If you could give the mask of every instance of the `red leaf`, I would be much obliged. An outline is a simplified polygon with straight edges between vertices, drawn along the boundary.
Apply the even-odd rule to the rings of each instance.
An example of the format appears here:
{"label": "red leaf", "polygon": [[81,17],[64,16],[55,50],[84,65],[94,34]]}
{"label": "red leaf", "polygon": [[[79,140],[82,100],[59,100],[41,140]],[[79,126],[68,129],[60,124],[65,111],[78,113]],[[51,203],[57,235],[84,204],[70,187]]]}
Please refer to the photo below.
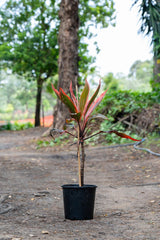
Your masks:
{"label": "red leaf", "polygon": [[72,82],[71,80],[70,87],[70,91],[72,99],[75,105],[77,106],[77,100],[73,92],[72,83]]}
{"label": "red leaf", "polygon": [[101,81],[99,81],[99,84],[95,92],[92,96],[87,105],[86,106],[85,110],[84,113],[85,111],[84,115],[85,115],[91,105],[97,96],[101,85]]}
{"label": "red leaf", "polygon": [[59,99],[60,99],[60,92],[56,89],[55,88],[53,84],[51,84],[52,86],[53,91],[55,92]]}
{"label": "red leaf", "polygon": [[78,111],[76,106],[68,95],[64,92],[62,88],[61,87],[59,91],[60,93],[60,98],[63,103],[68,107],[70,112],[73,113],[77,113]]}
{"label": "red leaf", "polygon": [[100,103],[104,97],[107,91],[107,90],[101,94],[97,99],[96,101],[92,103],[86,114],[85,118],[87,119],[90,115]]}
{"label": "red leaf", "polygon": [[108,131],[108,133],[114,133],[122,138],[125,138],[130,139],[134,141],[140,141],[142,140],[138,140],[131,137],[130,136],[123,133],[119,132],[115,130],[110,130],[112,131]]}

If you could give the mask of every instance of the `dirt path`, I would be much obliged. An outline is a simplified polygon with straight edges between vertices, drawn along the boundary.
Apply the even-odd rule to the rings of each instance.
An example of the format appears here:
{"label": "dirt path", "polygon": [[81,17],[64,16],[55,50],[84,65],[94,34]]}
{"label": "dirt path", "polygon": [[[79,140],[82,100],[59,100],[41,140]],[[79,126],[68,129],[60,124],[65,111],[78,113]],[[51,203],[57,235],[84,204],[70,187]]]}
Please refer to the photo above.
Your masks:
{"label": "dirt path", "polygon": [[40,128],[16,132],[0,131],[0,240],[30,240],[34,239],[61,240],[122,240],[160,240],[160,234],[160,158],[141,151],[136,150],[132,147],[114,148],[108,148],[100,146],[87,148],[85,182],[89,184],[97,184],[97,188],[94,219],[89,221],[76,221],[64,220],[61,184],[78,182],[77,169],[76,154],[74,147],[66,148],[60,151],[58,148],[47,148],[37,150],[35,146],[35,138],[38,138],[44,130]]}

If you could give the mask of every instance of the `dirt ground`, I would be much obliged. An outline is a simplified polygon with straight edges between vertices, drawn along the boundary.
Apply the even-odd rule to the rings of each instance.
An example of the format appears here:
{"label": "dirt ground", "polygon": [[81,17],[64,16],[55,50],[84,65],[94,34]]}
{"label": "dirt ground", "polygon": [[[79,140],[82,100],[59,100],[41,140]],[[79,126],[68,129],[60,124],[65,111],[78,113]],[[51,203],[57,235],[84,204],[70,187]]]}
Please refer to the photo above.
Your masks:
{"label": "dirt ground", "polygon": [[[110,148],[103,146],[88,147],[86,150],[86,160],[85,183],[90,184],[94,184],[98,186],[96,194],[95,209],[95,215],[93,220],[83,221],[72,221],[64,219],[62,195],[61,185],[68,183],[76,183],[78,178],[77,172],[76,150],[75,146],[61,148],[57,147],[36,149],[36,142],[44,130],[43,128],[37,128],[18,132],[0,131],[0,240],[35,240],[33,239],[78,240],[159,240],[160,238],[160,158],[143,151],[135,150],[133,146]],[[155,145],[153,149],[160,153],[160,147]]]}

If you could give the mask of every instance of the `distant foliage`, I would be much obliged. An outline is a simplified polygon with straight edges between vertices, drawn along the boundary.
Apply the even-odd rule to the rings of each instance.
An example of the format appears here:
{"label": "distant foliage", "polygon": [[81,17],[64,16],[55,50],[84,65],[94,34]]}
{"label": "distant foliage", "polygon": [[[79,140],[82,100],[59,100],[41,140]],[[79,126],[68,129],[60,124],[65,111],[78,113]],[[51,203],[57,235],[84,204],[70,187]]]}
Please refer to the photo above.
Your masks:
{"label": "distant foliage", "polygon": [[142,92],[147,92],[152,91],[151,82],[152,84],[153,76],[153,62],[154,61],[150,60],[143,61],[138,60],[134,62],[130,68],[129,73],[128,75],[124,75],[123,73],[118,73],[115,75],[112,73],[111,72],[106,75],[103,78],[102,76],[103,81],[104,89],[108,88],[113,91],[122,90],[130,90]]}
{"label": "distant foliage", "polygon": [[153,62],[154,61],[150,60],[143,61],[138,60],[134,62],[130,68],[130,71],[128,77],[128,87],[130,83],[130,88],[134,90],[137,90],[143,92],[151,91],[152,89],[151,85],[151,81],[153,78]]}
{"label": "distant foliage", "polygon": [[[35,104],[36,104],[35,98],[36,94],[36,83],[32,81],[27,81],[22,77],[18,76],[15,74],[7,74],[7,72],[3,71],[1,71],[0,86],[0,120],[8,120],[6,121],[24,119],[30,117],[32,118],[34,113]],[[54,101],[52,93],[48,91],[48,85],[51,85],[50,81],[51,81],[49,78],[48,80],[44,85],[44,87],[42,99],[42,103],[44,107],[44,112],[52,112],[53,110],[53,105],[55,104],[56,100]]]}
{"label": "distant foliage", "polygon": [[31,128],[33,128],[34,127],[32,123],[28,122],[29,123],[20,123],[16,122],[14,123],[8,122],[6,125],[1,128],[1,130],[6,130],[17,131],[26,129]]}
{"label": "distant foliage", "polygon": [[107,89],[108,88],[114,91],[118,90],[119,88],[119,83],[118,78],[117,80],[115,76],[114,78],[114,74],[110,72],[111,73],[109,73],[105,76],[103,78],[104,89]]}

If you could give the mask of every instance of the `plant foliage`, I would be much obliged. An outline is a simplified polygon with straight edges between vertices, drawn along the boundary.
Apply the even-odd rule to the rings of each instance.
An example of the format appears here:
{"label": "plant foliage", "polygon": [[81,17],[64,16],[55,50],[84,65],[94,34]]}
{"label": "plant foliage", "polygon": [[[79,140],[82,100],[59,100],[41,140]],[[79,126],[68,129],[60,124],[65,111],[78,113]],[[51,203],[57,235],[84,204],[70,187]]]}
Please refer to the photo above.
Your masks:
{"label": "plant foliage", "polygon": [[[64,129],[65,130],[61,130],[55,129],[51,130],[51,134],[54,138],[54,133],[58,133],[60,134],[67,133],[76,138],[77,138],[77,144],[78,148],[77,150],[78,154],[79,170],[79,184],[81,187],[84,183],[84,163],[85,159],[84,146],[84,141],[90,138],[100,134],[111,134],[113,133],[117,135],[122,138],[125,138],[130,139],[134,141],[141,141],[136,139],[116,130],[110,129],[112,130],[103,131],[101,130],[91,135],[87,136],[92,120],[96,118],[108,119],[103,115],[99,114],[94,116],[92,115],[94,111],[102,101],[106,94],[107,90],[100,94],[99,98],[98,95],[100,89],[101,83],[100,81],[99,84],[96,90],[93,94],[89,100],[89,94],[90,88],[87,80],[86,79],[85,85],[81,93],[79,98],[74,95],[72,87],[72,83],[71,81],[70,88],[70,96],[65,93],[61,87],[59,91],[55,89],[53,85],[52,86],[53,90],[56,94],[57,96],[67,107],[69,109],[71,118],[67,120],[67,123],[76,122],[78,126],[74,126],[75,131],[76,133],[69,132],[68,130]],[[83,158],[80,158],[80,147],[81,145],[82,157]]]}

